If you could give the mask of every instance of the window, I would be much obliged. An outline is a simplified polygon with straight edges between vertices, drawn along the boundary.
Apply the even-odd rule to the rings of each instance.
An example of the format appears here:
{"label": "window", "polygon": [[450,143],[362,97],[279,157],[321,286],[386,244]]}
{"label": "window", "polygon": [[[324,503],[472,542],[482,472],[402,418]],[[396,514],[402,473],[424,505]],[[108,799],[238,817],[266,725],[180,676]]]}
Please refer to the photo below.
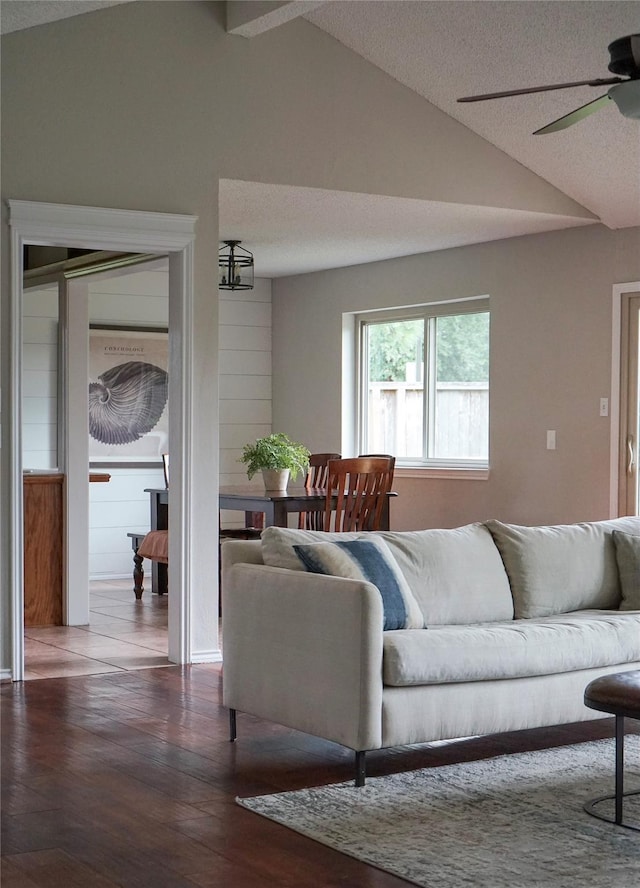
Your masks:
{"label": "window", "polygon": [[360,380],[359,441],[360,453],[395,453],[399,465],[411,466],[467,468],[488,466],[489,370],[489,320],[488,299],[424,306],[408,310],[371,313],[359,317],[359,359]]}

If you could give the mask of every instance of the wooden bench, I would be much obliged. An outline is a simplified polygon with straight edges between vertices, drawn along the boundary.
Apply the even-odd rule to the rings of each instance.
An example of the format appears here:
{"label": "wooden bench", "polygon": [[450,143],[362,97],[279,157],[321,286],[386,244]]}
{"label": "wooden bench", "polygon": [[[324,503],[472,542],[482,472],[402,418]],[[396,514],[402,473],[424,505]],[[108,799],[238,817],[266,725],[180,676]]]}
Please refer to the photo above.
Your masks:
{"label": "wooden bench", "polygon": [[[158,576],[157,595],[163,595],[168,591],[167,548],[166,531],[160,531],[130,532],[126,535],[131,539],[133,554],[134,567],[133,571],[134,591],[137,600],[141,600],[144,589],[143,582],[144,578],[143,558],[147,557],[158,562]],[[147,535],[150,539],[163,536],[165,539],[154,540],[151,544],[147,544],[147,551],[142,555],[138,552]],[[158,557],[153,557],[154,550]],[[159,541],[161,545],[157,546]]]}
{"label": "wooden bench", "polygon": [[[138,553],[143,541],[149,532],[143,532],[130,532],[126,534],[131,540],[134,566],[133,571],[134,592],[136,600],[141,600],[144,590],[144,571],[143,564],[144,558]],[[229,539],[260,539],[261,527],[244,527],[224,530],[220,528],[220,540]],[[159,560],[158,565],[158,583],[157,594],[162,595],[168,591],[168,576],[166,560]],[[253,513],[256,523],[261,525],[263,518],[262,513]]]}
{"label": "wooden bench", "polygon": [[133,560],[134,564],[133,573],[134,591],[136,600],[141,600],[144,590],[143,582],[144,578],[143,558],[138,555],[138,550],[146,534],[146,532],[131,532],[127,534],[131,541],[133,553]]}

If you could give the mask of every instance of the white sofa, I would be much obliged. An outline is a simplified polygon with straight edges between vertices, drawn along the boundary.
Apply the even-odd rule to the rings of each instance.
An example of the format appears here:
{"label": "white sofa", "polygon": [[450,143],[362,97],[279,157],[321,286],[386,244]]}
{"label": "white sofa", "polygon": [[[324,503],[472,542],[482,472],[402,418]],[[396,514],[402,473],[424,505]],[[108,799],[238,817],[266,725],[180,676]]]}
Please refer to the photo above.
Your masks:
{"label": "white sofa", "polygon": [[[365,751],[394,746],[574,722],[600,716],[583,705],[583,692],[588,682],[606,673],[640,668],[640,518],[621,518],[608,521],[541,527],[524,527],[492,521],[451,529],[365,534],[335,534],[267,527],[260,541],[223,542],[223,700],[230,710],[233,740],[237,710],[346,745],[356,752],[356,783],[365,783]],[[418,603],[423,627],[383,630],[385,616],[380,590],[371,581],[309,572],[293,547],[377,537],[385,541],[393,570],[399,569],[406,593]],[[311,554],[330,552],[326,545]]]}

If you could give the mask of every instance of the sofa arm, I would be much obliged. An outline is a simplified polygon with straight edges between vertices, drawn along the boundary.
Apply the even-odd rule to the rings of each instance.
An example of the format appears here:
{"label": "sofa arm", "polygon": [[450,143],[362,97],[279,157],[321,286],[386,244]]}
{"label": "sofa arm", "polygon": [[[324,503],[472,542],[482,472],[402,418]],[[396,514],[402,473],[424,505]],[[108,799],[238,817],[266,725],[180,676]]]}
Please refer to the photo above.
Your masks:
{"label": "sofa arm", "polygon": [[370,583],[260,565],[234,564],[226,574],[223,593],[223,701],[226,706],[340,743],[355,750],[380,748],[381,738],[383,609],[378,589]]}

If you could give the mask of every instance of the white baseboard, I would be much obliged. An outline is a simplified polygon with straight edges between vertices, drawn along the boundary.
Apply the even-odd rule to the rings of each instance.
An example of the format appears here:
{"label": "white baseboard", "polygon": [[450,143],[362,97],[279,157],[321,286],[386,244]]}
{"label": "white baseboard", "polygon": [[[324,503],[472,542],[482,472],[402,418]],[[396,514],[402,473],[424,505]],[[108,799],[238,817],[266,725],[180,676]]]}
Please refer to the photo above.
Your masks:
{"label": "white baseboard", "polygon": [[222,662],[222,652],[219,648],[209,651],[194,652],[192,655],[191,660],[191,664],[215,663]]}
{"label": "white baseboard", "polygon": [[12,681],[12,673],[11,669],[0,669],[0,682],[8,681]]}

